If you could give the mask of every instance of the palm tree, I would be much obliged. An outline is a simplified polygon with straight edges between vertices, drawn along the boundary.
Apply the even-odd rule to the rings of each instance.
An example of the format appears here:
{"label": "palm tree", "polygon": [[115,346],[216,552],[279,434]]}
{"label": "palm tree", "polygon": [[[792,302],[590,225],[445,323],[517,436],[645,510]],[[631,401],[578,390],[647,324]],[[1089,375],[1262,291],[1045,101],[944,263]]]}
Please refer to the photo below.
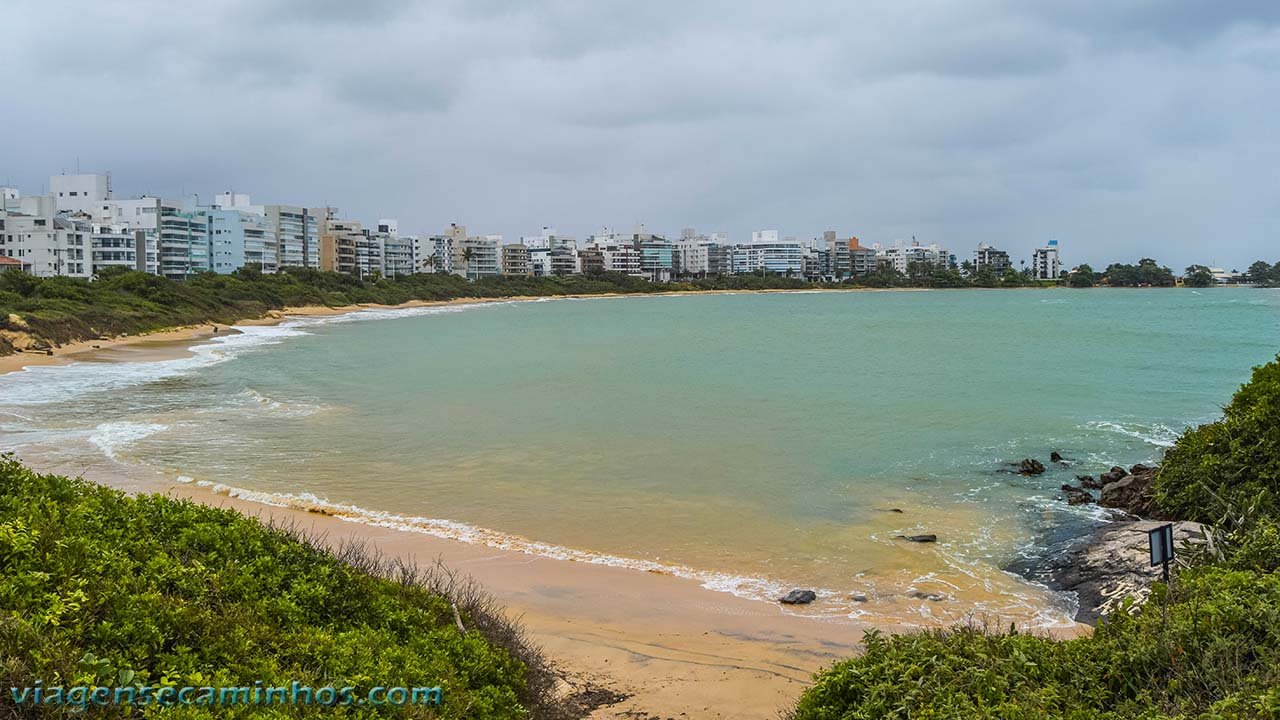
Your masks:
{"label": "palm tree", "polygon": [[468,279],[472,279],[471,267],[470,264],[475,255],[474,249],[470,247],[465,247],[462,254],[465,267],[465,275]]}

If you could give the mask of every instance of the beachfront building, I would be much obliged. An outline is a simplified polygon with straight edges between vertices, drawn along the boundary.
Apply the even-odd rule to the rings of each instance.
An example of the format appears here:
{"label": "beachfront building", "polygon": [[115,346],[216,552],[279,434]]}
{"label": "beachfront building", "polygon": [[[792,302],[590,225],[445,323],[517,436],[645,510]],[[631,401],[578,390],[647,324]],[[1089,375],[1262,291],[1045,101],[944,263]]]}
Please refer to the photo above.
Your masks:
{"label": "beachfront building", "polygon": [[736,274],[757,273],[771,273],[788,277],[799,277],[803,274],[805,249],[803,245],[792,238],[778,241],[778,231],[765,230],[752,232],[752,244],[734,246],[732,251],[731,262],[732,272]]}
{"label": "beachfront building", "polygon": [[522,243],[512,243],[501,246],[501,270],[503,275],[512,275],[525,276],[533,274],[530,265],[530,248]]}
{"label": "beachfront building", "polygon": [[914,263],[926,264],[931,266],[944,268],[950,266],[951,255],[937,244],[922,245],[913,239],[908,246],[896,240],[892,246],[885,247],[875,243],[872,247],[876,250],[878,262],[887,264],[900,273],[906,274],[910,266]]}
{"label": "beachfront building", "polygon": [[210,269],[218,273],[227,274],[253,264],[264,273],[274,273],[278,270],[276,238],[264,216],[239,209],[215,206],[200,209],[198,213],[207,218],[208,225]]}
{"label": "beachfront building", "polygon": [[1057,281],[1061,276],[1061,271],[1058,244],[1058,240],[1050,240],[1045,247],[1039,248],[1033,251],[1032,268],[1033,276],[1038,280],[1044,280]]}
{"label": "beachfront building", "polygon": [[838,239],[836,231],[824,231],[821,249],[818,254],[820,261],[820,274],[822,278],[829,281],[839,282],[853,275],[852,274],[851,251],[849,241]]}
{"label": "beachfront building", "polygon": [[364,235],[362,225],[355,221],[338,218],[336,208],[326,207],[312,210],[317,216],[319,227],[319,261],[321,270],[357,275],[356,248]]}
{"label": "beachfront building", "polygon": [[318,218],[304,207],[281,205],[268,205],[264,207],[266,221],[276,238],[277,246],[277,263],[280,268],[295,267],[319,268],[319,227]]}
{"label": "beachfront building", "polygon": [[87,278],[92,275],[90,244],[91,228],[87,222],[73,219],[58,213],[55,195],[19,197],[13,204],[6,203],[7,210],[4,217],[4,231],[0,236],[0,255],[17,259],[29,273],[38,277],[51,277],[62,276]]}
{"label": "beachfront building", "polygon": [[417,244],[418,248],[415,252],[415,260],[418,273],[452,273],[452,241],[450,237],[443,235],[424,236]]}
{"label": "beachfront building", "polygon": [[91,258],[92,272],[95,276],[103,269],[111,267],[120,267],[152,274],[160,274],[158,254],[154,235],[149,237],[145,231],[133,229],[124,223],[91,223]]}
{"label": "beachfront building", "polygon": [[498,275],[500,271],[500,253],[499,248],[502,244],[502,235],[467,236],[465,226],[452,224],[446,234],[450,237],[452,246],[452,272],[471,280]]}
{"label": "beachfront building", "polygon": [[973,268],[975,272],[988,268],[997,275],[1002,275],[1012,267],[1012,263],[1007,252],[995,248],[984,243],[980,243],[974,253]]}
{"label": "beachfront building", "polygon": [[863,277],[875,272],[879,265],[876,249],[862,246],[857,236],[852,236],[847,242],[849,253],[850,275],[856,277]]}
{"label": "beachfront building", "polygon": [[416,255],[417,243],[415,237],[400,235],[398,225],[398,221],[394,219],[379,219],[376,233],[370,233],[372,244],[376,244],[381,257],[381,264],[377,266],[370,265],[370,273],[377,271],[387,277],[414,274],[418,264]]}
{"label": "beachfront building", "polygon": [[61,174],[51,176],[49,184],[50,196],[54,198],[57,212],[77,212],[93,214],[98,207],[111,198],[111,190],[110,175],[105,173],[93,173],[91,174]]}
{"label": "beachfront building", "polygon": [[581,249],[578,253],[578,260],[580,269],[582,274],[591,275],[605,273],[607,266],[604,257],[603,251],[594,247]]}
{"label": "beachfront building", "polygon": [[680,240],[673,244],[673,276],[685,278],[698,278],[731,274],[732,250],[728,243],[728,237],[726,233],[699,234],[695,228],[684,228]]}
{"label": "beachfront building", "polygon": [[154,248],[158,258],[157,273],[170,279],[181,280],[210,269],[208,223],[207,218],[182,202],[147,196],[137,198],[108,200],[97,206],[92,214],[95,222],[110,225],[123,225],[130,230],[142,231],[149,245]]}

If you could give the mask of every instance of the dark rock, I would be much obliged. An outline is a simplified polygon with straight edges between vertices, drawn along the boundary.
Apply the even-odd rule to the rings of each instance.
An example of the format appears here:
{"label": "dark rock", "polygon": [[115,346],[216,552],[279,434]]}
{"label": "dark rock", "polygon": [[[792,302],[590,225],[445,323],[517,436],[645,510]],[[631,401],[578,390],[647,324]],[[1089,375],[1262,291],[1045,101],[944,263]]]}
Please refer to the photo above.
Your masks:
{"label": "dark rock", "polygon": [[927,593],[916,590],[912,590],[909,594],[910,597],[918,599],[922,599],[937,602],[946,599],[946,595],[941,593]]}
{"label": "dark rock", "polygon": [[1050,455],[1050,460],[1055,463],[1062,462],[1063,458],[1061,454],[1057,451],[1053,451]]}
{"label": "dark rock", "polygon": [[1045,472],[1045,466],[1037,460],[1032,458],[1026,458],[1018,463],[1018,470],[1020,474],[1029,476],[1041,474]]}
{"label": "dark rock", "polygon": [[859,593],[855,593],[850,595],[850,599],[855,602],[863,603],[868,601],[868,596],[864,594]]}
{"label": "dark rock", "polygon": [[1139,474],[1127,475],[1119,480],[1105,484],[1100,495],[1100,504],[1106,507],[1120,509],[1137,516],[1148,516],[1152,514],[1153,508],[1151,493],[1155,472],[1146,472]]}
{"label": "dark rock", "polygon": [[1069,505],[1089,504],[1095,502],[1093,496],[1087,490],[1067,484],[1063,484],[1061,488],[1067,500]]}
{"label": "dark rock", "polygon": [[1100,489],[1103,487],[1104,483],[1099,480],[1095,480],[1093,476],[1089,475],[1077,475],[1076,479],[1080,482],[1082,487],[1088,489]]}
{"label": "dark rock", "polygon": [[1156,468],[1154,467],[1139,463],[1134,465],[1130,470],[1130,474],[1137,475],[1155,472]]}
{"label": "dark rock", "polygon": [[907,540],[911,542],[924,543],[934,543],[938,540],[936,534],[918,534],[909,536],[901,535],[895,536],[898,538]]}
{"label": "dark rock", "polygon": [[807,604],[816,600],[817,596],[813,590],[801,589],[794,589],[785,596],[779,599],[779,602],[786,604]]}
{"label": "dark rock", "polygon": [[1102,473],[1099,478],[1103,486],[1116,482],[1128,475],[1127,471],[1123,468],[1116,466],[1111,468],[1108,472]]}

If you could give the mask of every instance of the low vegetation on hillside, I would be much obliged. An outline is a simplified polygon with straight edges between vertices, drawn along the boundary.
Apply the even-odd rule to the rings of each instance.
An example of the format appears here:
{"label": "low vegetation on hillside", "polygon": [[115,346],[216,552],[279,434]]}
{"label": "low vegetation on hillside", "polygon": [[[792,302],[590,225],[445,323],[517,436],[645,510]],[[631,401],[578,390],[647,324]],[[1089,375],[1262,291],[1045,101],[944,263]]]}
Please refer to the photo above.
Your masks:
{"label": "low vegetation on hillside", "polygon": [[[474,586],[456,581],[445,571],[386,563],[352,545],[331,552],[300,534],[274,529],[235,512],[152,495],[133,497],[81,480],[32,472],[7,456],[0,456],[0,688],[0,717],[67,717],[69,709],[16,704],[9,688],[69,686],[255,686],[353,687],[361,699],[375,686],[441,687],[440,707],[351,706],[335,707],[293,705],[145,708],[145,715],[182,718],[263,717],[561,718],[570,712],[551,697],[555,679],[540,656]],[[110,716],[143,716],[142,708],[118,708]]]}
{"label": "low vegetation on hillside", "polygon": [[1085,720],[1195,718],[1234,720],[1280,718],[1280,498],[1280,360],[1258,367],[1226,408],[1223,420],[1186,431],[1167,454],[1156,480],[1156,501],[1161,514],[1211,523],[1213,542],[1195,554],[1193,566],[1176,574],[1169,586],[1157,585],[1151,599],[1141,607],[1114,614],[1087,637],[1064,641],[997,629],[966,627],[888,637],[869,633],[865,653],[822,672],[794,709],[794,720],[910,719],[1003,720],[1066,718]]}

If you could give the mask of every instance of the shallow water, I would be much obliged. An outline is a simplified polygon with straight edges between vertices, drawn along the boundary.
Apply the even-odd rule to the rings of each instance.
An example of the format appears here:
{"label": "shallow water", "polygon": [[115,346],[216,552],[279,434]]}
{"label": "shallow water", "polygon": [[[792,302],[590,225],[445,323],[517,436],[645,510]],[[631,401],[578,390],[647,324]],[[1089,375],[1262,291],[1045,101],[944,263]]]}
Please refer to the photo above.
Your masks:
{"label": "shallow water", "polygon": [[[820,588],[822,600],[802,612],[889,621],[955,619],[975,613],[1046,625],[1065,622],[1070,603],[998,569],[1040,551],[1045,538],[1098,522],[1099,508],[1065,506],[1056,488],[1074,475],[1155,459],[1184,426],[1213,419],[1234,389],[1280,348],[1280,291],[1217,288],[1208,291],[1168,290],[871,292],[574,299],[369,312],[250,328],[199,347],[193,358],[147,363],[80,363],[0,376],[0,438],[4,445],[71,464],[114,462],[274,503],[327,504],[351,517],[542,554],[692,576],[711,588],[767,599],[796,586]],[[1010,474],[1006,462],[1060,450],[1074,464],[1032,479]],[[936,532],[937,545],[905,543],[897,535]]]}

